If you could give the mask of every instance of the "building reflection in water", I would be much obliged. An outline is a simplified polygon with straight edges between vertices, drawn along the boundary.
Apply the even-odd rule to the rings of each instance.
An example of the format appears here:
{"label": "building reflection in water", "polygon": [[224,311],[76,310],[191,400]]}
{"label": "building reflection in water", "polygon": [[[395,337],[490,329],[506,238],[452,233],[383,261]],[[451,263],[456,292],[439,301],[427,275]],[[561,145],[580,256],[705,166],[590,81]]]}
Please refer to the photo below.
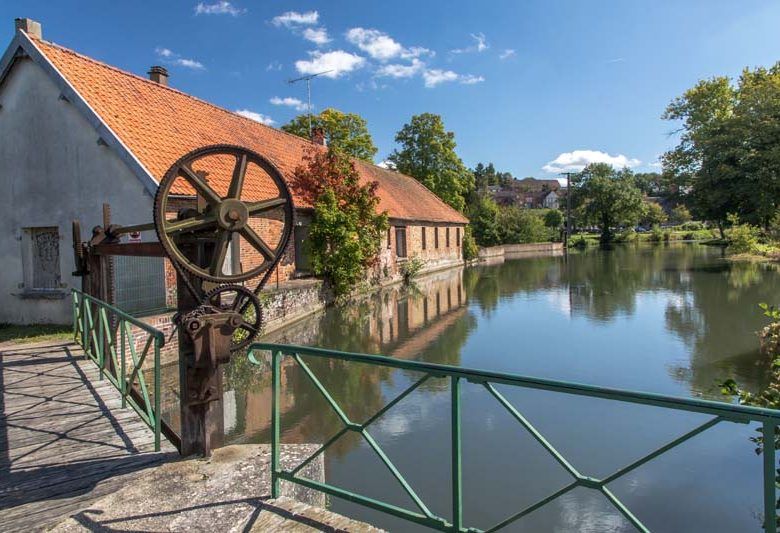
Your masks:
{"label": "building reflection in water", "polygon": [[[412,287],[392,286],[343,307],[330,309],[266,336],[262,340],[268,342],[326,347],[335,350],[380,354],[405,359],[420,359],[458,365],[460,350],[475,322],[468,312],[462,269],[451,269],[419,278]],[[248,363],[246,357],[234,357],[225,374],[226,399],[225,404],[226,433],[230,442],[268,442],[270,434],[270,353],[258,355],[266,364],[258,368]],[[284,442],[322,442],[341,427],[339,420],[292,358],[283,358],[281,375],[283,390],[281,401],[283,436]],[[306,363],[353,420],[363,421],[384,406],[383,385],[392,382],[392,369],[308,357]],[[344,453],[355,444],[357,435],[346,435],[334,445],[330,454]]]}

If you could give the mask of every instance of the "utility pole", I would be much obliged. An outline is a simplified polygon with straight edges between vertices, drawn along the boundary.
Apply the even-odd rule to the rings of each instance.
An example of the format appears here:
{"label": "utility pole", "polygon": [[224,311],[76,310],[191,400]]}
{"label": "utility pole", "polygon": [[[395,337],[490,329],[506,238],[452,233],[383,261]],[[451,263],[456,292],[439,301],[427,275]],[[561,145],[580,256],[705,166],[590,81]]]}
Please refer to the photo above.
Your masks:
{"label": "utility pole", "polygon": [[311,80],[316,77],[333,71],[333,69],[325,71],[293,79],[288,80],[288,84],[294,84],[301,81],[305,81],[307,88],[307,105],[308,115],[309,133],[309,137],[311,140],[312,132],[312,117],[311,94]]}
{"label": "utility pole", "polygon": [[572,195],[571,186],[571,175],[576,174],[572,172],[563,172],[562,175],[566,176],[567,182],[566,207],[566,228],[564,244],[565,249],[568,250],[569,242],[571,235],[571,193]]}

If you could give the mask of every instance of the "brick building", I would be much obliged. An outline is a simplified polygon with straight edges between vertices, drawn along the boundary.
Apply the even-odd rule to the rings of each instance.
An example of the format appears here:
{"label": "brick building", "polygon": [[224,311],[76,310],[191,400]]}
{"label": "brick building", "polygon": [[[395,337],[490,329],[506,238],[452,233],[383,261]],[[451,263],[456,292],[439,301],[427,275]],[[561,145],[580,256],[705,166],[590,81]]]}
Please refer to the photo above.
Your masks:
{"label": "brick building", "polygon": [[[253,150],[275,165],[287,181],[313,143],[233,113],[170,87],[165,69],[152,67],[148,78],[129,73],[44,40],[40,25],[28,19],[16,19],[16,34],[0,60],[0,187],[7,193],[0,198],[0,209],[9,214],[0,220],[0,252],[4,258],[4,270],[0,280],[0,323],[69,322],[68,290],[81,284],[73,275],[71,220],[79,218],[84,229],[100,224],[102,203],[111,204],[113,223],[128,225],[151,221],[154,195],[160,179],[172,163],[193,149],[212,144],[233,144]],[[388,212],[391,228],[382,245],[378,275],[396,277],[401,263],[413,255],[423,258],[427,271],[461,264],[463,228],[468,221],[413,178],[361,161],[355,162],[363,181],[378,181],[379,210]],[[170,304],[172,272],[160,258],[116,258],[116,304],[134,313]],[[282,281],[308,275],[305,240],[312,207],[295,196],[296,225],[292,241],[272,279]],[[257,255],[239,242],[234,243],[222,269],[250,268]],[[251,223],[271,241],[282,222],[273,213]],[[267,178],[258,170],[247,174],[250,193],[264,197]],[[215,189],[227,186],[218,163],[205,171]],[[139,238],[143,241],[156,240],[155,232],[143,232]],[[182,202],[192,201],[185,190],[181,191]]]}

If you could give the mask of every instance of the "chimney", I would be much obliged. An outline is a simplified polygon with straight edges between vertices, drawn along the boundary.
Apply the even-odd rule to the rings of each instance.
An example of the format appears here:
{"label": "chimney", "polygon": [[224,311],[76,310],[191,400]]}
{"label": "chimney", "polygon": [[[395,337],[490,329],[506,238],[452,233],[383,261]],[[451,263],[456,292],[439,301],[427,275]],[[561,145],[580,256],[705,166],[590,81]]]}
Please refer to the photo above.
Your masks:
{"label": "chimney", "polygon": [[15,28],[17,31],[21,31],[25,32],[28,36],[33,37],[38,39],[42,39],[42,28],[40,23],[31,19],[27,18],[15,18]]}
{"label": "chimney", "polygon": [[312,129],[311,137],[311,141],[315,144],[326,146],[325,134],[324,129],[320,127],[316,127]]}
{"label": "chimney", "polygon": [[168,86],[168,77],[169,77],[167,69],[161,66],[152,66],[148,72],[149,78],[152,81],[164,86]]}

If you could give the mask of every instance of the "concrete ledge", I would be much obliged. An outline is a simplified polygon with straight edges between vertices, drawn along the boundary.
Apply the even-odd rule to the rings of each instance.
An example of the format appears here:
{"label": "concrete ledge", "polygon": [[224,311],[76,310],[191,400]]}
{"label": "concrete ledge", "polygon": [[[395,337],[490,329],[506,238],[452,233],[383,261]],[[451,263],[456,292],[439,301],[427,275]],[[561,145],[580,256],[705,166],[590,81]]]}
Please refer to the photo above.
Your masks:
{"label": "concrete ledge", "polygon": [[532,257],[537,256],[549,256],[562,255],[564,250],[562,243],[545,242],[544,243],[510,244],[484,248],[479,248],[479,262],[491,262],[508,258]]}
{"label": "concrete ledge", "polygon": [[[164,531],[202,532],[290,531],[379,531],[365,525],[313,506],[324,507],[326,500],[323,494],[297,485],[282,483],[282,499],[270,501],[270,445],[234,445],[216,450],[211,458],[184,459],[159,466],[132,480],[119,490],[72,515],[51,530],[56,532],[115,531],[155,532]],[[281,460],[283,468],[292,469],[319,447],[314,444],[282,445]],[[324,459],[322,455],[299,474],[303,477],[324,482]]]}

